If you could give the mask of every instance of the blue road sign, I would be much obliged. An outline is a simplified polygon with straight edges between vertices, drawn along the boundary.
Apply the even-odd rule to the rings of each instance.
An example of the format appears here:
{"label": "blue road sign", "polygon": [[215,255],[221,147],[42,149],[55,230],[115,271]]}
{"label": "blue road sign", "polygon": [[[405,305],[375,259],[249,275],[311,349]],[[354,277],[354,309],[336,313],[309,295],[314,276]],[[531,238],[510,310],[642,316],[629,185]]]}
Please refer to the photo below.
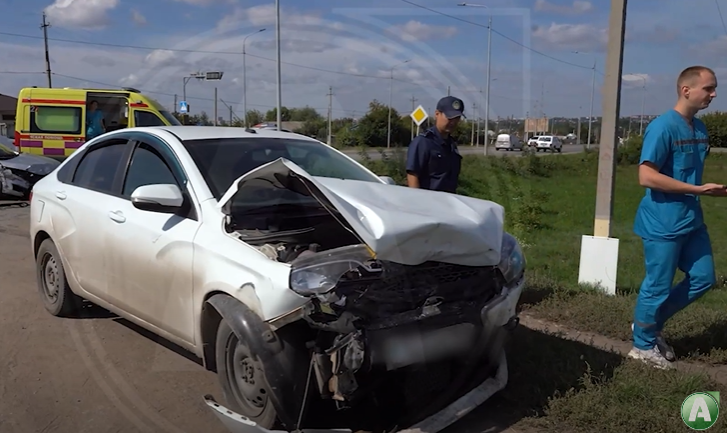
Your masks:
{"label": "blue road sign", "polygon": [[179,104],[179,113],[188,113],[189,109],[188,103],[185,101],[180,101]]}

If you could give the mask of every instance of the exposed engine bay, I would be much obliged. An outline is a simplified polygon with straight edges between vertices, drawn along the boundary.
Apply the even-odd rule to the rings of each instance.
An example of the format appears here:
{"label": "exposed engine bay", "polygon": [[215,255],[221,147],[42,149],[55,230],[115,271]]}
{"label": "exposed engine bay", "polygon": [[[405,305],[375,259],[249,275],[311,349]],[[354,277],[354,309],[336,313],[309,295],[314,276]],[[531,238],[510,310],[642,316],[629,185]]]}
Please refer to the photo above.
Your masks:
{"label": "exposed engine bay", "polygon": [[400,416],[401,412],[428,413],[441,409],[452,398],[467,392],[493,371],[488,369],[489,346],[494,350],[502,346],[492,340],[483,345],[483,340],[500,338],[484,333],[481,313],[485,305],[499,295],[506,285],[501,270],[496,266],[467,266],[436,262],[428,262],[412,266],[378,259],[334,210],[312,199],[299,205],[285,204],[238,213],[232,212],[227,222],[227,230],[239,239],[257,248],[270,259],[292,265],[290,289],[311,298],[300,317],[315,332],[305,348],[312,353],[314,374],[321,398],[334,402],[337,409],[370,408],[374,405]]}

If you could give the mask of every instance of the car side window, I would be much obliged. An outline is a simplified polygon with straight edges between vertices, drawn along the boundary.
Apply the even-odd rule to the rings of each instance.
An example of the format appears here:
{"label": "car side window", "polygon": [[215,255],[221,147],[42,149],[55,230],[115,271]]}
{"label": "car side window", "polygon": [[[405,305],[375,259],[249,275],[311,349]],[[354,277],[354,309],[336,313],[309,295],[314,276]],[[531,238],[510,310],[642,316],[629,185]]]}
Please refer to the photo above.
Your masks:
{"label": "car side window", "polygon": [[161,126],[165,126],[165,124],[155,113],[145,111],[135,110],[134,113],[134,121],[136,127],[146,127]]}
{"label": "car side window", "polygon": [[126,149],[127,140],[121,140],[103,144],[88,151],[82,158],[77,167],[73,176],[72,182],[75,186],[109,194],[113,194],[114,181],[118,172],[121,160]]}
{"label": "car side window", "polygon": [[144,143],[140,143],[133,153],[124,184],[122,196],[129,198],[134,190],[141,186],[155,184],[172,184],[180,186],[160,153],[150,145]]}

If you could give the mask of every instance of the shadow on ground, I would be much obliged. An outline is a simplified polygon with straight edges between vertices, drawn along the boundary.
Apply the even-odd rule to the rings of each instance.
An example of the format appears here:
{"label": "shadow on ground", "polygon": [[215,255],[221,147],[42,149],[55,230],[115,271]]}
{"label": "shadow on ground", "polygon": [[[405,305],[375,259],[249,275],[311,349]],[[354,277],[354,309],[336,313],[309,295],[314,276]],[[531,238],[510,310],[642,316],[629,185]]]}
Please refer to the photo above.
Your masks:
{"label": "shadow on ground", "polygon": [[[446,429],[443,433],[477,433],[482,432],[493,433],[505,431],[524,418],[542,415],[550,397],[561,395],[574,388],[579,388],[584,375],[589,374],[600,376],[607,380],[612,377],[614,369],[623,363],[623,358],[618,354],[601,350],[582,343],[565,340],[520,326],[513,334],[509,349],[508,366],[510,376],[508,386],[490,400],[457,423]],[[531,431],[524,427],[517,426],[517,431],[524,432]]]}

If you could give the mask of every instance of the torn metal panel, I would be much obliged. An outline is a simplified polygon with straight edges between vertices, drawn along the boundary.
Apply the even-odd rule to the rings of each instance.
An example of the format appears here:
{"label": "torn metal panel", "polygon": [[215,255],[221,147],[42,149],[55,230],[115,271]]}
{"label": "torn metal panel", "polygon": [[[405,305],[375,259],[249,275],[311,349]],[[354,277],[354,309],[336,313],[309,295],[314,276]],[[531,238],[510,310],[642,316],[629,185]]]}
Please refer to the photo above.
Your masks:
{"label": "torn metal panel", "polygon": [[472,266],[495,266],[500,260],[503,232],[504,207],[490,201],[436,191],[403,187],[381,183],[317,177],[312,176],[291,161],[280,158],[255,169],[238,178],[219,201],[219,205],[228,215],[232,201],[247,182],[264,180],[273,188],[288,188],[313,197],[333,210],[338,212],[363,242],[376,253],[377,258],[405,265],[418,265],[429,261]]}

